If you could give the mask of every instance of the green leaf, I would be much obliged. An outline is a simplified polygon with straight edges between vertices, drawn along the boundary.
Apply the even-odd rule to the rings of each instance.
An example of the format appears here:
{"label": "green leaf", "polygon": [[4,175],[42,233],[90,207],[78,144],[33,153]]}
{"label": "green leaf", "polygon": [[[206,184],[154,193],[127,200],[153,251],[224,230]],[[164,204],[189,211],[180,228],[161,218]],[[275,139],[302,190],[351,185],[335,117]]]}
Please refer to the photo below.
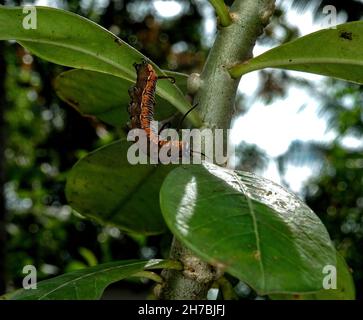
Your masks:
{"label": "green leaf", "polygon": [[335,250],[324,226],[319,219],[299,198],[272,182],[249,173],[229,170],[211,164],[205,163],[199,166],[182,166],[172,171],[165,180],[160,191],[161,208],[167,225],[178,239],[198,255],[210,263],[223,269],[248,284],[261,294],[280,292],[288,293],[317,291],[322,288],[324,275],[322,272],[325,265],[335,265]]}
{"label": "green leaf", "polygon": [[337,289],[332,289],[322,290],[316,293],[312,294],[303,294],[289,295],[279,294],[271,295],[270,298],[274,300],[355,300],[355,289],[353,280],[352,275],[343,257],[337,252]]}
{"label": "green leaf", "polygon": [[327,29],[319,31],[297,39],[268,51],[265,53],[244,63],[235,66],[228,70],[235,79],[249,72],[266,68],[279,68],[313,73],[363,84],[363,21],[357,21],[340,25],[335,29]]}
{"label": "green leaf", "polygon": [[160,187],[164,179],[173,167],[164,165],[131,165],[127,159],[127,151],[130,145],[127,141],[122,140],[103,147],[89,154],[78,162],[68,175],[66,187],[66,195],[70,205],[83,216],[93,219],[102,224],[118,226],[122,230],[145,234],[156,234],[164,232],[166,228],[160,209],[158,200]]}
{"label": "green leaf", "polygon": [[[130,99],[128,94],[128,90],[134,83],[126,79],[117,77],[107,74],[92,71],[77,69],[61,73],[56,79],[54,85],[57,93],[60,98],[78,110],[81,114],[94,116],[107,123],[117,127],[124,127],[129,120],[129,116],[127,109]],[[156,100],[155,115],[155,119],[160,120],[166,119],[175,113],[175,109],[171,104],[157,96]],[[178,84],[185,88],[186,86],[187,76],[179,73],[169,72],[165,71],[165,74],[175,77]]]}
{"label": "green leaf", "polygon": [[22,289],[6,295],[3,298],[13,300],[93,300],[100,299],[107,286],[113,283],[129,277],[134,276],[143,271],[164,268],[175,268],[178,266],[176,262],[164,260],[152,260],[148,261],[136,260],[127,260],[107,263],[65,274],[48,280],[42,281],[37,284],[37,289],[27,290]]}
{"label": "green leaf", "polygon": [[[131,81],[135,81],[136,75],[133,63],[139,62],[146,57],[110,32],[93,22],[83,17],[63,10],[46,7],[36,7],[37,21],[37,28],[28,30],[23,28],[23,20],[26,15],[20,7],[12,8],[0,6],[0,40],[15,40],[36,55],[46,60],[65,66],[107,73]],[[178,87],[169,81],[159,81],[157,87],[157,94],[172,104],[182,113],[188,112],[191,106]],[[195,111],[189,118],[195,125],[199,127],[200,121]],[[153,64],[158,75],[164,75],[163,71]]]}

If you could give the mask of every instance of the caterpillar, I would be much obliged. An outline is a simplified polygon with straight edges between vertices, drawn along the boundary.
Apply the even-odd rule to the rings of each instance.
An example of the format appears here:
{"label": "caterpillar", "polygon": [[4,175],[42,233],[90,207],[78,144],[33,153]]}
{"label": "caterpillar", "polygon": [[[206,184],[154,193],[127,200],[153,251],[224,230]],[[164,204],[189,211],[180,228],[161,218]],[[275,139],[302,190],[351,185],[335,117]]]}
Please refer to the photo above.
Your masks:
{"label": "caterpillar", "polygon": [[155,95],[157,79],[171,79],[175,83],[175,79],[171,77],[163,76],[158,77],[152,65],[145,60],[140,63],[133,63],[136,70],[137,78],[135,86],[131,87],[129,90],[129,95],[131,99],[128,109],[130,115],[131,125],[132,129],[138,128],[144,130],[150,142],[158,145],[159,148],[167,146],[171,149],[178,150],[180,157],[189,152],[189,148],[188,143],[181,141],[173,141],[161,139],[157,130],[157,128],[152,128],[151,123],[154,119]]}

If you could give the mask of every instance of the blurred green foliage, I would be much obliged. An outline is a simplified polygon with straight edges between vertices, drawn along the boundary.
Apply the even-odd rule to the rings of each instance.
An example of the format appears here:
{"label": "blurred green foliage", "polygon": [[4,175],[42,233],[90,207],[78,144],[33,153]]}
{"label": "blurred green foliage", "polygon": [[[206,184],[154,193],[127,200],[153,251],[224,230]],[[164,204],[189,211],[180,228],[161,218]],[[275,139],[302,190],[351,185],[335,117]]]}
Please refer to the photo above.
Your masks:
{"label": "blurred green foliage", "polygon": [[347,139],[355,139],[362,142],[363,136],[363,92],[361,86],[330,80],[327,83],[327,90],[317,94],[322,102],[320,113],[326,120],[329,128],[335,135],[334,140],[329,144],[302,142],[297,141],[292,144],[287,152],[278,159],[282,175],[289,164],[317,166],[319,174],[312,177],[304,187],[305,201],[318,215],[325,225],[337,249],[345,258],[352,271],[355,282],[358,300],[362,298],[363,292],[363,254],[362,249],[363,229],[363,148],[361,144],[356,147],[351,147],[346,143]]}
{"label": "blurred green foliage", "polygon": [[330,145],[321,147],[323,158],[323,166],[319,176],[312,179],[306,187],[306,201],[320,217],[326,226],[336,246],[346,259],[348,264],[352,268],[357,290],[358,299],[363,296],[363,222],[363,147],[352,148],[343,143],[346,138],[354,138],[363,142],[363,87],[338,83],[334,83],[332,91],[334,98],[323,106],[323,110],[330,125],[338,134],[334,142]]}

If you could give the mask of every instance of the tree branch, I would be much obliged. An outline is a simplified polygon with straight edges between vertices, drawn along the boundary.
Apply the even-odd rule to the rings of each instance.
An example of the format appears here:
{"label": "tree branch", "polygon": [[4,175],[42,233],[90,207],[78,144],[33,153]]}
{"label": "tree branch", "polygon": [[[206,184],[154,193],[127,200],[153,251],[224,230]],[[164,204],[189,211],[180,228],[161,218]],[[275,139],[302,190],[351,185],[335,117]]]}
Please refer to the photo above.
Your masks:
{"label": "tree branch", "polygon": [[212,267],[198,258],[194,256],[192,252],[181,244],[175,237],[171,247],[170,258],[173,259],[178,260],[182,262],[184,267],[182,271],[170,270],[162,270],[162,276],[165,282],[160,286],[156,286],[155,295],[159,298],[165,300],[202,300],[206,299],[208,291],[214,279],[214,271]]}
{"label": "tree branch", "polygon": [[230,17],[229,11],[223,0],[209,0],[209,1],[214,8],[219,18],[219,24],[224,27],[225,27],[229,26],[232,22],[231,15]]}
{"label": "tree branch", "polygon": [[231,8],[231,16],[233,17],[234,23],[228,27],[219,30],[217,37],[209,55],[201,75],[201,86],[195,100],[199,104],[202,115],[203,122],[205,127],[214,129],[215,128],[226,129],[230,128],[237,88],[240,79],[233,79],[228,72],[227,68],[252,58],[252,53],[256,40],[262,33],[264,28],[268,22],[274,11],[275,5],[275,0],[236,0]]}
{"label": "tree branch", "polygon": [[[237,88],[240,79],[233,79],[228,72],[227,68],[233,65],[250,59],[256,40],[262,32],[274,11],[275,5],[275,0],[235,0],[230,12],[233,22],[229,27],[220,28],[199,80],[194,74],[187,86],[197,92],[194,103],[198,103],[203,121],[203,127],[214,129],[230,129]],[[184,265],[184,271],[174,271],[164,270],[162,274],[166,281],[158,294],[161,299],[206,299],[208,291],[216,275],[214,268],[193,255],[191,251],[174,239],[171,250],[170,258],[180,260]]]}

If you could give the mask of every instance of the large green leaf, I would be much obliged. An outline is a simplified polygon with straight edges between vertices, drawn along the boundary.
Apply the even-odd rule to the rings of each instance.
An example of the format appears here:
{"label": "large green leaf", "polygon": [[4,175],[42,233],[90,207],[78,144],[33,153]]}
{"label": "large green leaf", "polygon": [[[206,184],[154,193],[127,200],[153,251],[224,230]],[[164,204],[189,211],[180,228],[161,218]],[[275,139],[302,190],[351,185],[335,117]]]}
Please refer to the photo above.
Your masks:
{"label": "large green leaf", "polygon": [[163,183],[160,194],[161,209],[168,226],[183,243],[197,254],[212,264],[218,266],[247,283],[261,294],[280,292],[288,293],[317,291],[322,288],[324,275],[322,271],[325,265],[335,265],[335,251],[324,226],[315,214],[297,197],[274,183],[250,173],[229,170],[207,163],[197,166],[183,166],[176,169],[169,174]]}
{"label": "large green leaf", "polygon": [[174,262],[165,260],[152,260],[148,261],[142,260],[127,260],[107,263],[84,269],[79,270],[69,273],[37,283],[37,289],[26,290],[22,289],[6,295],[4,299],[17,300],[93,300],[100,299],[106,287],[110,284],[129,277],[134,276],[143,271],[148,270],[173,267],[174,268],[178,265]]}
{"label": "large green leaf", "polygon": [[244,63],[235,66],[230,69],[231,75],[236,78],[249,72],[265,68],[279,68],[307,72],[323,75],[358,83],[363,84],[363,21],[357,21],[340,25],[335,29],[326,29],[308,35],[270,50],[263,54]]}
{"label": "large green leaf", "polygon": [[70,205],[78,212],[86,217],[93,219],[102,224],[114,225],[123,230],[146,234],[157,234],[166,230],[164,221],[160,211],[159,200],[159,192],[162,182],[173,166],[159,165],[131,165],[127,159],[127,151],[130,145],[127,141],[123,140],[99,149],[89,154],[78,162],[68,175],[66,187],[66,195]]}
{"label": "large green leaf", "polygon": [[[23,14],[23,8],[18,7],[12,8],[0,6],[0,40],[15,40],[36,55],[44,59],[61,65],[111,74],[135,82],[136,76],[133,64],[146,57],[110,32],[93,22],[78,15],[63,10],[46,7],[36,7],[37,21],[37,28],[28,30],[23,28],[23,19],[28,14]],[[168,101],[183,113],[187,112],[191,106],[178,87],[169,81],[159,81],[157,87],[157,94]],[[196,125],[200,125],[197,113],[193,112],[189,118]],[[164,72],[155,65],[156,72],[160,75]]]}
{"label": "large green leaf", "polygon": [[[120,127],[125,126],[129,119],[129,115],[127,112],[127,108],[130,99],[128,94],[128,90],[134,83],[126,79],[103,73],[79,69],[75,69],[61,74],[56,78],[54,86],[57,93],[60,98],[77,109],[81,113],[87,115],[92,115],[109,124]],[[168,119],[175,112],[175,108],[165,100],[158,97],[156,98],[155,117],[158,120]],[[178,84],[185,88],[186,86],[187,76],[179,73],[169,72],[165,71],[165,74],[175,77]]]}
{"label": "large green leaf", "polygon": [[355,289],[353,280],[352,275],[343,257],[337,252],[337,289],[332,289],[322,290],[316,293],[312,294],[303,294],[287,295],[281,294],[271,295],[270,298],[274,300],[355,300]]}

